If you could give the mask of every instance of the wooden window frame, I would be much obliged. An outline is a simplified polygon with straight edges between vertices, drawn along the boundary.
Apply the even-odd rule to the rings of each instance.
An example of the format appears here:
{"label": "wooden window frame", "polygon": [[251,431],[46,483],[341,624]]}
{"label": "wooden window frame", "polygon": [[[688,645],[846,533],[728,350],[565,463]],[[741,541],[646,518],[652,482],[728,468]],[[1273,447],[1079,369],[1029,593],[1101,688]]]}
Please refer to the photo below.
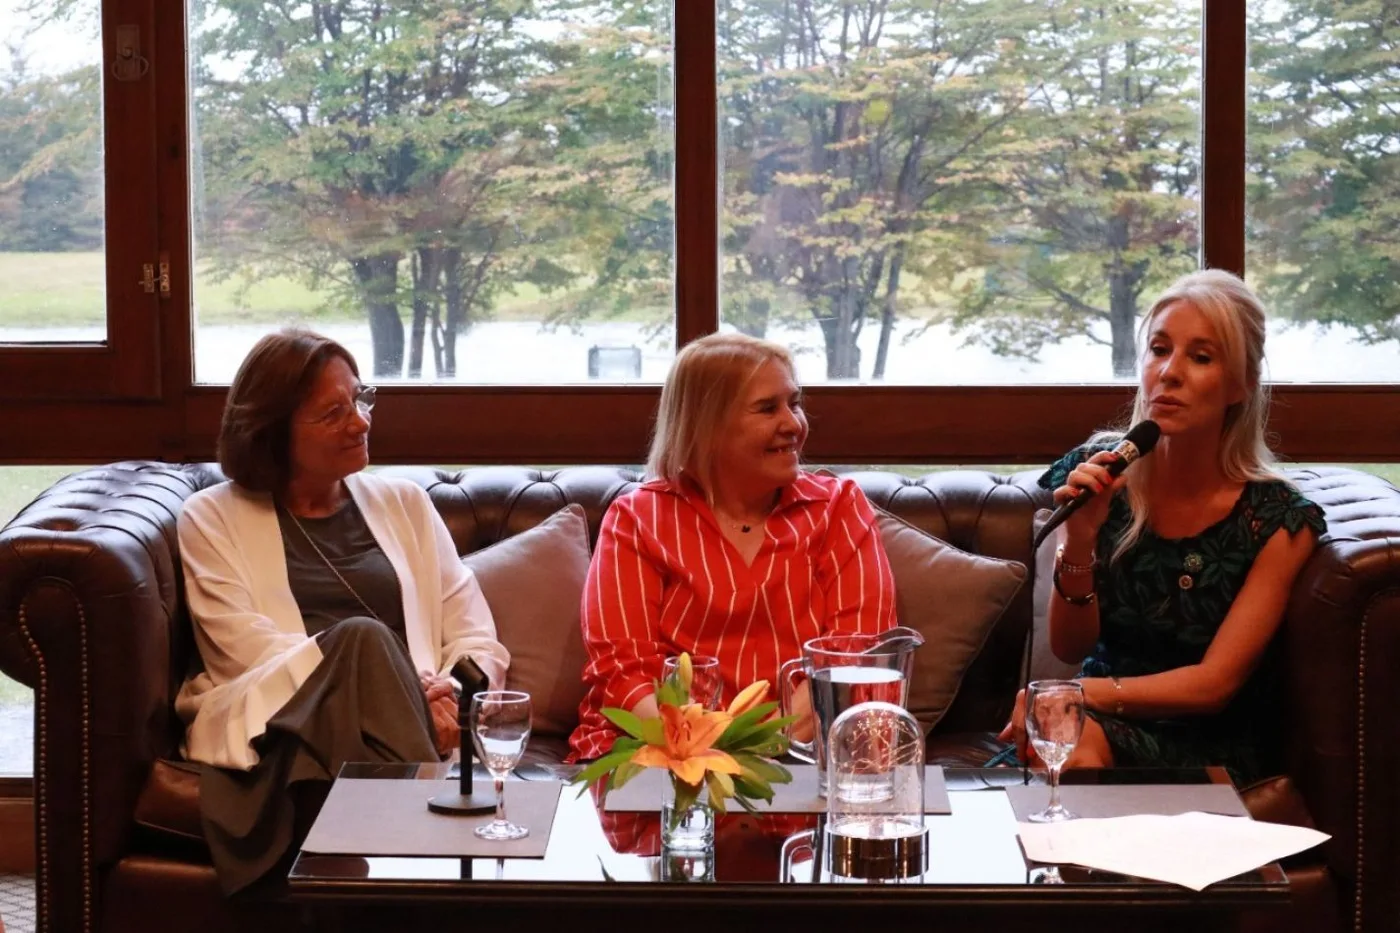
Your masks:
{"label": "wooden window frame", "polygon": [[[97,372],[102,368],[89,350],[0,349],[0,427],[13,441],[0,454],[0,463],[99,462],[123,458],[212,459],[225,389],[193,384],[185,33],[183,0],[106,0],[112,11],[146,10],[156,31],[152,55],[153,135],[108,130],[108,144],[149,152],[159,194],[143,204],[111,205],[121,186],[109,185],[109,212],[141,224],[151,222],[171,261],[171,298],[158,306],[159,338],[140,321],[153,318],[143,297],[113,290],[112,343],[104,359],[129,380],[79,373],[69,395],[41,380],[49,351]],[[806,455],[813,461],[857,463],[1035,463],[1049,459],[1127,411],[1133,388],[1121,385],[1039,386],[817,386],[808,389],[813,430]],[[378,463],[637,463],[643,456],[659,391],[658,386],[424,386],[385,386],[376,413],[374,456]],[[676,190],[676,335],[681,344],[718,328],[720,243],[714,5],[675,0]],[[1244,0],[1203,0],[1202,263],[1238,272],[1244,269],[1247,38]],[[1278,451],[1293,460],[1400,461],[1400,433],[1375,428],[1400,422],[1400,385],[1276,385],[1272,426]],[[129,388],[139,382],[156,402],[132,402]],[[140,114],[125,116],[130,127],[147,127]]]}
{"label": "wooden window frame", "polygon": [[[161,397],[159,330],[159,241],[155,207],[157,187],[155,57],[151,47],[155,34],[154,0],[104,0],[101,17],[103,68],[102,103],[104,166],[106,341],[92,344],[0,344],[0,401],[39,404],[58,400],[149,400]],[[142,55],[149,64],[144,77],[131,81],[112,80],[117,26],[136,27],[141,38]],[[143,266],[150,263],[157,289],[148,295],[142,283]]]}

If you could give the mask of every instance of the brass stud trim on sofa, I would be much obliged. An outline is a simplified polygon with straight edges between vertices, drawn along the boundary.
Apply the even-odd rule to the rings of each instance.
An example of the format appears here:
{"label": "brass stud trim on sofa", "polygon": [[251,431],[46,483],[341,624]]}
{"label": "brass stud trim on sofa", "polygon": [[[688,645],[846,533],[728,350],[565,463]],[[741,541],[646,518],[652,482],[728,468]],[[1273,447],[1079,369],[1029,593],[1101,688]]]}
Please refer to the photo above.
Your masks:
{"label": "brass stud trim on sofa", "polygon": [[1359,633],[1358,656],[1357,727],[1356,815],[1355,882],[1353,896],[1353,933],[1361,933],[1363,926],[1364,857],[1365,839],[1364,825],[1365,803],[1365,711],[1366,639],[1371,610],[1376,603],[1374,597],[1363,615]]}
{"label": "brass stud trim on sofa", "polygon": [[[36,879],[39,933],[50,933],[52,926],[51,890],[48,882],[49,870],[47,799],[47,713],[48,673],[45,658],[29,629],[26,602],[21,600],[17,623],[39,670],[36,698],[37,731],[35,779],[35,810],[38,869]],[[90,933],[93,928],[91,809],[91,720],[87,642],[88,628],[83,603],[75,598],[74,603],[79,619],[79,650],[81,662],[80,680],[82,747],[81,763],[82,827],[82,887],[83,933]]]}
{"label": "brass stud trim on sofa", "polygon": [[1353,903],[1353,932],[1360,933],[1363,929],[1363,899],[1365,876],[1364,872],[1366,791],[1366,692],[1366,660],[1367,634],[1372,612],[1382,599],[1393,599],[1400,595],[1400,589],[1388,589],[1376,594],[1371,598],[1363,615],[1359,633],[1358,656],[1357,727],[1356,816],[1355,879]]}
{"label": "brass stud trim on sofa", "polygon": [[47,783],[42,777],[47,771],[47,670],[44,657],[29,629],[25,602],[21,601],[18,617],[19,628],[37,665],[39,674],[35,697],[36,701],[37,735],[34,789],[35,795],[35,833],[38,863],[36,878],[37,913],[40,933],[47,933],[50,923],[50,895],[48,881],[49,860],[48,856]]}

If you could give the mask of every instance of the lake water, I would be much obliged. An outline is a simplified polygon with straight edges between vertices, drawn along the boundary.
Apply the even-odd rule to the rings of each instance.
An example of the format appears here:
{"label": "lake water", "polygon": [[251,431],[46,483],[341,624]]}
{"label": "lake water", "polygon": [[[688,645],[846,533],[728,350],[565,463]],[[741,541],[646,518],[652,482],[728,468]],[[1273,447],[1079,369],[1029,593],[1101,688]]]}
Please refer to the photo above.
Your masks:
{"label": "lake water", "polygon": [[[451,382],[465,384],[588,383],[589,347],[638,347],[641,351],[640,378],[614,376],[603,381],[663,382],[673,356],[670,333],[657,338],[642,324],[599,322],[577,328],[547,328],[533,322],[485,322],[457,338],[458,374]],[[1112,381],[1108,347],[1081,337],[1045,347],[1036,362],[998,356],[985,347],[967,344],[966,336],[941,325],[926,328],[918,322],[899,322],[892,337],[886,375],[880,384],[951,385],[1104,383]],[[1400,345],[1391,342],[1369,346],[1357,341],[1351,329],[1273,322],[1268,337],[1268,377],[1277,382],[1394,382],[1400,380]],[[260,324],[199,327],[195,342],[197,378],[204,383],[229,383],[249,348],[271,328]],[[800,329],[771,328],[768,337],[795,350],[801,382],[808,384],[826,383],[821,338],[815,327]],[[25,329],[0,327],[0,342],[71,342],[101,339],[101,332],[80,328]],[[314,328],[346,345],[368,373],[372,351],[367,325],[327,322]],[[876,351],[878,328],[871,326],[860,337],[863,383],[868,382]],[[424,379],[436,381],[430,347],[425,347]]]}

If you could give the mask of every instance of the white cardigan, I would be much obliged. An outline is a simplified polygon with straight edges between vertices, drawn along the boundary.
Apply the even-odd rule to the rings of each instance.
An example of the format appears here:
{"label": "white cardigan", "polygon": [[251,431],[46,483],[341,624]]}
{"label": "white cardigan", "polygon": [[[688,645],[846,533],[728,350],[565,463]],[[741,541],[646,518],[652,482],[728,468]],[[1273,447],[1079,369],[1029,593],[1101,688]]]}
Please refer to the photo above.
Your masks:
{"label": "white cardigan", "polygon": [[[225,482],[189,497],[177,522],[188,604],[204,671],[184,682],[176,700],[176,711],[188,724],[183,753],[187,759],[228,768],[251,769],[259,759],[250,744],[314,670],[322,657],[315,638],[309,637],[289,585],[281,532],[272,498]],[[447,674],[459,659],[469,654],[497,689],[503,684],[510,655],[497,639],[493,617],[472,571],[461,563],[448,531],[424,490],[413,482],[362,473],[346,477],[347,487],[400,581],[408,648],[415,669]]]}

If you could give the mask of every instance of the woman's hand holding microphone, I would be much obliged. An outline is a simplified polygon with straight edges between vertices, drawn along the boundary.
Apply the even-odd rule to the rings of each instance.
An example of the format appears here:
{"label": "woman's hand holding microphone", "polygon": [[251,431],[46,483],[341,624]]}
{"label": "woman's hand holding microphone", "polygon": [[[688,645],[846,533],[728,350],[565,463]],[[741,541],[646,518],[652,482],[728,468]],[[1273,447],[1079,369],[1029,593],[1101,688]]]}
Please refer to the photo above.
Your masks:
{"label": "woman's hand holding microphone", "polygon": [[1120,455],[1112,451],[1101,451],[1074,468],[1068,476],[1066,484],[1056,489],[1053,494],[1056,505],[1061,506],[1083,495],[1092,496],[1085,504],[1067,518],[1064,523],[1064,557],[1067,562],[1078,565],[1092,563],[1098,531],[1106,520],[1113,497],[1127,482],[1126,472],[1115,477],[1109,471],[1108,466],[1123,459]]}

